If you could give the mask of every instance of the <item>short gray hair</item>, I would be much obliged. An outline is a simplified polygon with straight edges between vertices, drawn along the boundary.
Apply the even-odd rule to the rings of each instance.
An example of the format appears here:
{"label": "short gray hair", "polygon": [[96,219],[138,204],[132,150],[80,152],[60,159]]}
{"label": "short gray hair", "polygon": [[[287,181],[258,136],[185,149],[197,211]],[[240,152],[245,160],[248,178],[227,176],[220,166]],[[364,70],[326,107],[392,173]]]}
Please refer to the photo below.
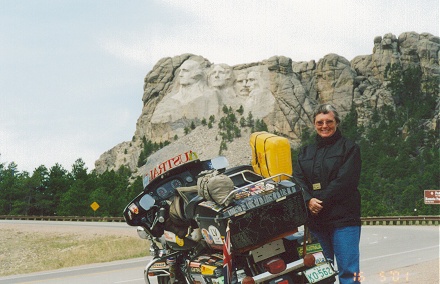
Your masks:
{"label": "short gray hair", "polygon": [[338,113],[336,109],[333,105],[329,104],[320,104],[322,105],[318,105],[318,106],[315,110],[313,116],[313,120],[315,121],[317,115],[322,113],[323,114],[328,114],[329,112],[333,112],[337,124],[341,123],[340,122],[340,118]]}

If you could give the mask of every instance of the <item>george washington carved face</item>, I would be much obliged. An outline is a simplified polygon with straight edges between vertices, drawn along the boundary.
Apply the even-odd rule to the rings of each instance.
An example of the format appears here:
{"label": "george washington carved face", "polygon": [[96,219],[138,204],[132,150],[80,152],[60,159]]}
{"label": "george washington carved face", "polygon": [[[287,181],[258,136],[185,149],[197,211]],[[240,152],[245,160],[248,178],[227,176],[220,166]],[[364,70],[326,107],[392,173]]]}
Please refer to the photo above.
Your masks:
{"label": "george washington carved face", "polygon": [[199,63],[193,60],[187,60],[180,66],[180,70],[179,75],[180,83],[182,86],[186,86],[191,85],[199,81],[202,77],[203,72]]}

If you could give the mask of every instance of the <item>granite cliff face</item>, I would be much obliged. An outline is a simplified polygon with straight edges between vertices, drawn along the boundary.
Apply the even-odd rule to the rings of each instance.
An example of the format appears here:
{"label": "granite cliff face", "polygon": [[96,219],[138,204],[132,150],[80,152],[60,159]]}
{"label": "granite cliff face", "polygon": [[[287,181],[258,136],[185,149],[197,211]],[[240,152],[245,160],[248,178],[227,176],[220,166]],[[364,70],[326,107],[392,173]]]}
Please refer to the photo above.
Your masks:
{"label": "granite cliff face", "polygon": [[[406,32],[397,37],[392,34],[375,37],[371,55],[359,55],[350,61],[336,54],[328,54],[318,61],[296,62],[287,57],[277,56],[258,62],[233,66],[212,63],[207,59],[197,55],[188,54],[160,59],[146,76],[144,82],[143,106],[132,141],[122,142],[103,154],[95,163],[95,168],[98,173],[117,168],[123,165],[127,166],[136,174],[142,175],[144,168],[137,169],[138,160],[142,147],[142,137],[157,143],[168,141],[173,143],[150,157],[158,160],[172,157],[178,149],[188,148],[198,152],[201,158],[211,158],[218,154],[220,143],[216,126],[211,129],[201,125],[201,120],[214,116],[217,120],[223,116],[222,109],[225,104],[235,110],[243,107],[243,117],[247,117],[250,111],[254,119],[262,119],[268,126],[270,132],[277,132],[289,137],[294,146],[299,141],[303,131],[312,127],[312,110],[318,103],[330,103],[336,106],[343,117],[354,105],[358,114],[358,124],[367,123],[375,108],[395,104],[390,92],[386,90],[385,69],[389,63],[399,63],[403,66],[419,65],[424,73],[440,76],[439,60],[440,38],[427,33]],[[242,133],[242,138],[234,140],[224,154],[230,161],[231,165],[246,163],[250,160],[249,133]],[[184,131],[192,125],[197,126],[195,130],[186,135]]]}

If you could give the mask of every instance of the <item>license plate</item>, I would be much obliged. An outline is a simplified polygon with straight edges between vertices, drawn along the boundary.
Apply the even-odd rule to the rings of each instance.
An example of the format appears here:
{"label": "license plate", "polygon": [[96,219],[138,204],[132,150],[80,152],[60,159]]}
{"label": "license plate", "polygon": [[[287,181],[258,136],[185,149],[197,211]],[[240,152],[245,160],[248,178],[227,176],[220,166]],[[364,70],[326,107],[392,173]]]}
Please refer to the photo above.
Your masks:
{"label": "license plate", "polygon": [[322,280],[327,278],[333,276],[335,273],[332,267],[329,263],[324,263],[324,264],[316,266],[312,268],[305,271],[304,272],[305,275],[309,282],[310,283],[315,283]]}

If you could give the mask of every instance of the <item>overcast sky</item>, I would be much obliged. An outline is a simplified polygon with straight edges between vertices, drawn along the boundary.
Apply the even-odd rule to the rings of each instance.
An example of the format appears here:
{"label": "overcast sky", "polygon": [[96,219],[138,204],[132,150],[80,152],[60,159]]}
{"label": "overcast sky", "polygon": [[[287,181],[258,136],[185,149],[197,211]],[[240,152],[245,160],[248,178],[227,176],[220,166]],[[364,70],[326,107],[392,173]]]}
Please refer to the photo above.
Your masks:
{"label": "overcast sky", "polygon": [[15,161],[19,170],[31,172],[41,164],[49,168],[59,162],[69,172],[75,160],[82,157],[90,171],[101,154],[121,142],[131,140],[142,109],[143,79],[160,58],[188,53],[201,55],[214,63],[225,63],[231,65],[261,61],[275,55],[288,56],[294,61],[318,60],[329,53],[336,53],[350,60],[359,55],[372,54],[374,37],[391,33],[398,36],[405,31],[426,32],[439,36],[439,0],[318,0],[267,0],[242,1],[180,0],[156,1],[142,0],[0,0],[0,163],[7,165]]}

